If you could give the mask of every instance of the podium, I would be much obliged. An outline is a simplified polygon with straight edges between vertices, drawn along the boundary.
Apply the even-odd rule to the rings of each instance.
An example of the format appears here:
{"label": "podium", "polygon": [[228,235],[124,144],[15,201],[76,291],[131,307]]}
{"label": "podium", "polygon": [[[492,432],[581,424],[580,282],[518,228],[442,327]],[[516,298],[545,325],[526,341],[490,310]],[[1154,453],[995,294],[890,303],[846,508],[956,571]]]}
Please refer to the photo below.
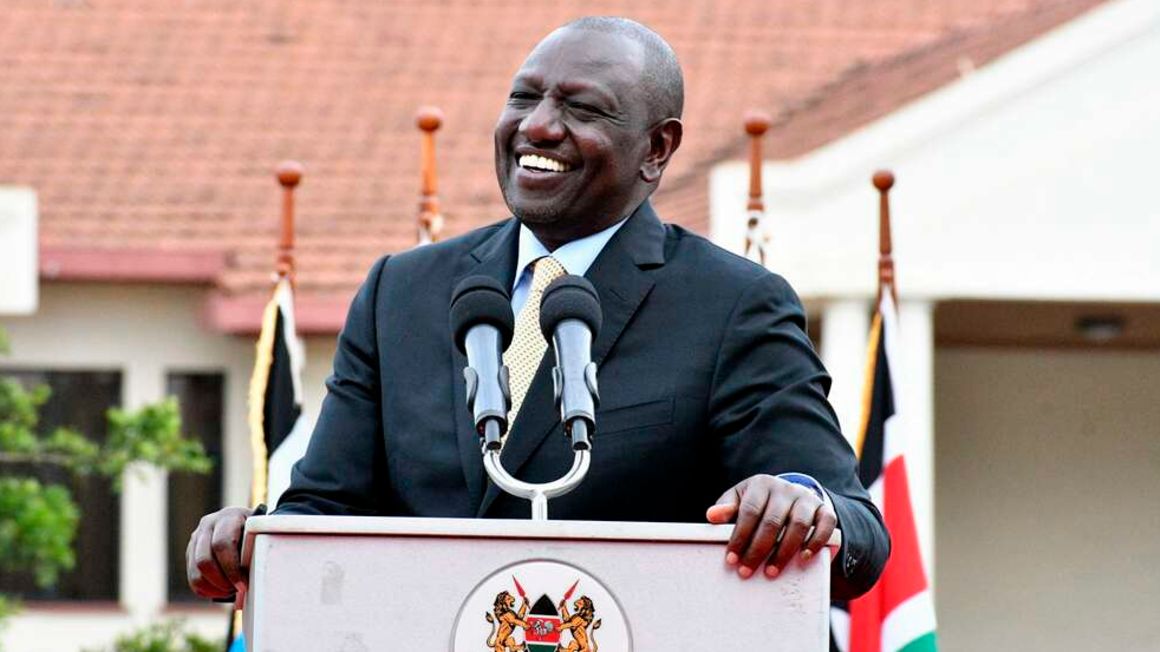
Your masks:
{"label": "podium", "polygon": [[242,555],[250,570],[250,585],[244,600],[245,631],[250,652],[326,651],[331,652],[516,652],[593,651],[610,652],[651,652],[705,650],[828,651],[829,563],[839,535],[816,557],[803,563],[798,556],[774,581],[759,575],[743,581],[724,562],[725,546],[733,527],[696,524],[275,515],[248,519]]}

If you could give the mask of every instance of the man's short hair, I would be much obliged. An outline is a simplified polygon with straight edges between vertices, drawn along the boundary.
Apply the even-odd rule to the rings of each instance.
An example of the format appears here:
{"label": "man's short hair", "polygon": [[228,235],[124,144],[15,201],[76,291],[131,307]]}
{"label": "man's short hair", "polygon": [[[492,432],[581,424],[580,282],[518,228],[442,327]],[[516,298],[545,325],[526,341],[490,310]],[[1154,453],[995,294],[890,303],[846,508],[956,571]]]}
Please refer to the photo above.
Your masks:
{"label": "man's short hair", "polygon": [[577,19],[564,25],[561,29],[572,28],[612,34],[628,38],[642,45],[646,56],[644,75],[645,88],[650,106],[650,122],[655,123],[668,118],[680,118],[683,112],[684,94],[683,74],[674,50],[660,35],[645,25],[627,18],[614,16],[591,16]]}

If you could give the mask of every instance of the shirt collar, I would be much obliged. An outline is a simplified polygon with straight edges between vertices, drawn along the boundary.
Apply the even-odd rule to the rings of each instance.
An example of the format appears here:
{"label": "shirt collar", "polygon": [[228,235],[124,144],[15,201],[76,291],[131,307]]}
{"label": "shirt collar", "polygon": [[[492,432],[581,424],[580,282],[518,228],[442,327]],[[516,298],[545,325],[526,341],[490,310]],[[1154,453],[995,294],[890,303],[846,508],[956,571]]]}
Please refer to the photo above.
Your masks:
{"label": "shirt collar", "polygon": [[550,253],[526,225],[520,223],[517,264],[513,288],[519,284],[524,272],[531,263],[539,258],[550,255],[560,263],[569,274],[583,276],[609,241],[629,218],[625,219],[597,233],[566,243]]}

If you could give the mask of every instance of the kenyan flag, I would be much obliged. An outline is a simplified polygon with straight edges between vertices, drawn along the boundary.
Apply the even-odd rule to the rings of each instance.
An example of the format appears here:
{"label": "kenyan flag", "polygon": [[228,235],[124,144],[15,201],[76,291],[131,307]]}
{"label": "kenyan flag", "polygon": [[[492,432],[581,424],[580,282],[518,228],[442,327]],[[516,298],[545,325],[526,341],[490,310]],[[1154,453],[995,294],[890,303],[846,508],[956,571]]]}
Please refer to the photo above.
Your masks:
{"label": "kenyan flag", "polygon": [[544,593],[531,607],[530,611],[525,619],[530,626],[524,631],[527,650],[531,652],[553,652],[557,650],[561,634],[560,629],[561,619],[553,601]]}
{"label": "kenyan flag", "polygon": [[870,338],[870,352],[859,450],[861,479],[880,509],[892,539],[893,549],[879,582],[866,594],[849,603],[849,652],[937,652],[935,611],[932,592],[925,574],[910,497],[905,455],[915,432],[907,430],[907,422],[900,419],[897,409],[896,376],[898,369],[894,339],[897,326],[897,312],[889,288],[883,290],[878,314],[874,317]]}

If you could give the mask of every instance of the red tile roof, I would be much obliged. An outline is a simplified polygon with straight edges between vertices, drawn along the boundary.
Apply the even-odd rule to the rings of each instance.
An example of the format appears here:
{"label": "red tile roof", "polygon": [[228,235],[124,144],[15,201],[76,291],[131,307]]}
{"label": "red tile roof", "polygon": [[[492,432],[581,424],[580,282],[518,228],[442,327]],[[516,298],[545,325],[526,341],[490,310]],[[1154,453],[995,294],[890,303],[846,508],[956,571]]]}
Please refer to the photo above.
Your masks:
{"label": "red tile roof", "polygon": [[341,324],[345,303],[377,255],[410,247],[415,242],[419,138],[413,115],[419,104],[439,105],[447,116],[438,137],[440,194],[450,236],[506,215],[492,171],[491,130],[513,72],[536,40],[557,25],[584,13],[620,14],[642,20],[670,40],[682,61],[687,79],[686,138],[656,198],[664,218],[704,230],[707,212],[707,172],[715,162],[741,155],[741,115],[748,108],[763,108],[778,117],[767,150],[774,158],[799,154],[835,138],[954,78],[963,56],[979,65],[1103,1],[1099,0],[894,0],[854,3],[843,0],[601,0],[596,2],[311,0],[157,2],[150,0],[6,0],[0,30],[0,183],[33,186],[40,199],[42,274],[45,278],[213,283],[218,289],[206,310],[212,324],[229,331],[253,330],[272,270],[280,199],[272,165],[286,157],[304,161],[307,173],[299,189],[298,266],[304,330],[332,332]]}
{"label": "red tile roof", "polygon": [[[1040,3],[991,22],[980,22],[950,30],[936,39],[875,62],[856,62],[827,83],[802,96],[770,106],[764,105],[775,118],[762,143],[765,158],[783,160],[798,157],[839,138],[976,69],[1030,40],[1104,2],[1104,0],[1064,0]],[[657,193],[656,203],[686,226],[701,231],[708,231],[708,172],[719,161],[747,157],[748,139],[737,120],[731,131],[722,128],[719,149],[701,157],[677,180],[670,173]],[[766,197],[766,204],[772,214],[776,212],[776,197]]]}

